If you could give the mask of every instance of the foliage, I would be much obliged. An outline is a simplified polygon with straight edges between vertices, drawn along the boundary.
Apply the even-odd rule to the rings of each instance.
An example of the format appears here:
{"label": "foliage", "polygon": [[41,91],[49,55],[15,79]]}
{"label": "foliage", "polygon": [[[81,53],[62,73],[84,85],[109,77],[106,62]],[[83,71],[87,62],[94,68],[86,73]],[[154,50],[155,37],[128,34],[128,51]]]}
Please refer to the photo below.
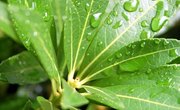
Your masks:
{"label": "foliage", "polygon": [[15,41],[23,45],[27,50],[24,51],[1,62],[0,67],[0,81],[6,82],[12,84],[26,85],[38,84],[49,79],[51,82],[52,91],[48,100],[43,97],[38,96],[36,101],[27,100],[25,104],[24,97],[21,106],[24,109],[41,109],[45,110],[72,109],[77,109],[84,105],[95,103],[116,109],[135,110],[143,109],[158,110],[180,110],[180,67],[179,63],[180,53],[180,41],[175,39],[155,38],[163,28],[167,26],[169,20],[174,14],[178,8],[180,2],[177,0],[8,0],[8,3],[0,2],[0,29]]}

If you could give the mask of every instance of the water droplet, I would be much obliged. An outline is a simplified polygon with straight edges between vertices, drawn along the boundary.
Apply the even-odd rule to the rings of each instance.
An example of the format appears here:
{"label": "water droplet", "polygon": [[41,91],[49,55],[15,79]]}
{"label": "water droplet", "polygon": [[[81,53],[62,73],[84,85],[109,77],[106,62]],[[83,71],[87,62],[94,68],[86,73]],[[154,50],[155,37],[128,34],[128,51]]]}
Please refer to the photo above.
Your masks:
{"label": "water droplet", "polygon": [[112,28],[115,29],[116,29],[122,26],[122,21],[119,21],[115,23]]}
{"label": "water droplet", "polygon": [[44,21],[47,21],[45,22],[49,21],[50,18],[49,17],[47,12],[45,12],[43,17]]}
{"label": "water droplet", "polygon": [[169,41],[168,40],[164,40],[164,43],[163,43],[165,46],[169,44]]}
{"label": "water droplet", "polygon": [[111,62],[113,61],[113,58],[108,58],[108,61]]}
{"label": "water droplet", "polygon": [[91,26],[95,28],[99,26],[100,22],[100,17],[102,13],[97,13],[93,15],[90,21],[91,21]]}
{"label": "water droplet", "polygon": [[120,53],[116,53],[116,58],[118,58],[118,59],[122,57],[122,54]]}
{"label": "water droplet", "polygon": [[139,5],[139,0],[132,0],[134,1],[130,0],[126,2],[125,2],[123,6],[125,10],[129,12],[133,12],[136,11]]}
{"label": "water droplet", "polygon": [[159,44],[160,42],[159,38],[158,40],[157,38],[155,41],[155,44]]}
{"label": "water droplet", "polygon": [[87,2],[85,8],[87,12],[88,10],[89,12],[90,8],[89,2],[88,4]]}
{"label": "water droplet", "polygon": [[113,16],[117,17],[118,16],[118,12],[117,11],[113,11]]}
{"label": "water droplet", "polygon": [[139,12],[143,12],[143,8],[139,8]]}
{"label": "water droplet", "polygon": [[126,55],[128,55],[132,52],[128,51],[127,50]]}
{"label": "water droplet", "polygon": [[151,23],[151,27],[152,31],[157,32],[158,31],[167,23],[168,19],[167,17],[161,15],[162,12],[164,8],[164,2],[163,1],[159,1],[157,4],[157,9],[155,17],[152,19]]}
{"label": "water droplet", "polygon": [[144,41],[143,44],[142,42],[140,46],[142,47],[145,47],[145,43],[146,44]]}
{"label": "water droplet", "polygon": [[132,46],[132,48],[133,50],[136,46],[134,43]]}
{"label": "water droplet", "polygon": [[143,20],[141,23],[142,28],[143,27],[147,27],[148,25],[147,20]]}
{"label": "water droplet", "polygon": [[99,46],[100,46],[104,43],[101,41],[100,41],[96,44]]}
{"label": "water droplet", "polygon": [[107,19],[107,24],[110,25],[114,22],[113,21],[109,16]]}
{"label": "water droplet", "polygon": [[75,0],[75,4],[78,8],[81,4],[82,3],[78,1],[78,0],[76,2]]}
{"label": "water droplet", "polygon": [[174,57],[178,56],[178,52],[177,49],[173,49],[169,51],[169,55],[170,57]]}
{"label": "water droplet", "polygon": [[123,19],[124,18],[127,22],[129,20],[129,16],[124,12],[122,12]]}
{"label": "water droplet", "polygon": [[150,74],[152,70],[150,69],[148,69],[146,73],[149,74]]}
{"label": "water droplet", "polygon": [[129,91],[127,92],[132,93],[136,90],[132,88],[133,89],[129,89]]}
{"label": "water droplet", "polygon": [[168,10],[165,10],[164,12],[164,16],[170,17],[170,14]]}
{"label": "water droplet", "polygon": [[151,26],[152,31],[157,32],[158,31],[167,23],[168,19],[165,17],[160,17],[162,18],[158,17],[155,17],[152,19]]}
{"label": "water droplet", "polygon": [[143,30],[140,35],[140,37],[142,40],[145,39],[150,38],[150,32],[148,32],[144,30]]}

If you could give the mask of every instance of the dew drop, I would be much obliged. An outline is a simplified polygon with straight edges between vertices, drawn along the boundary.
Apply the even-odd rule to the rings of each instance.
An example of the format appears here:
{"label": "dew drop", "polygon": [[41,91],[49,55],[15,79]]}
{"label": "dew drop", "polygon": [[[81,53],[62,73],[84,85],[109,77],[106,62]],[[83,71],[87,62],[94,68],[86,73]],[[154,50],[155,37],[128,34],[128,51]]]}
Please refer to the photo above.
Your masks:
{"label": "dew drop", "polygon": [[129,20],[129,16],[124,12],[122,12],[123,19],[124,18],[127,22]]}
{"label": "dew drop", "polygon": [[145,43],[146,44],[144,41],[143,44],[142,42],[140,46],[142,47],[145,47]]}
{"label": "dew drop", "polygon": [[173,49],[169,51],[169,55],[170,57],[174,57],[178,56],[178,52],[177,49]]}
{"label": "dew drop", "polygon": [[163,26],[167,23],[168,19],[165,17],[160,17],[162,18],[158,17],[154,17],[151,22],[151,27],[152,31],[156,32],[160,30],[160,28],[161,30]]}
{"label": "dew drop", "polygon": [[111,62],[113,61],[113,58],[109,58],[108,61]]}
{"label": "dew drop", "polygon": [[45,12],[43,17],[44,21],[47,21],[45,22],[49,21],[50,18],[49,17],[47,12]]}
{"label": "dew drop", "polygon": [[155,17],[152,19],[151,23],[151,27],[152,31],[156,32],[160,30],[160,28],[161,30],[163,26],[167,23],[168,19],[167,17],[163,16],[161,16],[161,14],[164,8],[164,3],[165,2],[161,1],[157,3],[157,9]]}
{"label": "dew drop", "polygon": [[152,72],[151,68],[150,70],[149,68],[146,73],[149,74]]}
{"label": "dew drop", "polygon": [[100,46],[104,43],[101,41],[100,41],[96,44],[99,46]]}
{"label": "dew drop", "polygon": [[144,27],[148,27],[148,25],[147,20],[143,20],[141,23],[141,26]]}
{"label": "dew drop", "polygon": [[159,44],[160,42],[159,38],[158,40],[157,38],[155,41],[155,44]]}
{"label": "dew drop", "polygon": [[164,43],[163,43],[165,46],[169,44],[169,41],[165,40],[164,39]]}
{"label": "dew drop", "polygon": [[116,58],[118,58],[118,59],[122,57],[122,54],[120,53],[116,53]]}
{"label": "dew drop", "polygon": [[139,12],[143,12],[143,8],[139,8]]}
{"label": "dew drop", "polygon": [[91,21],[91,26],[95,28],[99,26],[100,22],[100,17],[102,13],[98,13],[94,14],[91,18],[90,23]]}
{"label": "dew drop", "polygon": [[89,2],[88,4],[87,2],[85,8],[87,12],[88,10],[89,12],[90,8]]}
{"label": "dew drop", "polygon": [[125,10],[129,12],[133,12],[136,11],[139,5],[139,0],[130,0],[126,2],[125,2],[123,6]]}
{"label": "dew drop", "polygon": [[112,28],[115,29],[116,29],[122,26],[122,21],[119,21],[115,23]]}
{"label": "dew drop", "polygon": [[107,19],[107,24],[110,25],[114,22],[113,21],[109,16]]}
{"label": "dew drop", "polygon": [[143,30],[140,35],[140,39],[143,39],[141,40],[145,39],[150,38],[150,32],[146,32],[148,31]]}
{"label": "dew drop", "polygon": [[128,51],[127,50],[126,55],[128,55],[132,52]]}
{"label": "dew drop", "polygon": [[117,11],[113,11],[113,16],[117,17],[118,16],[118,12]]}
{"label": "dew drop", "polygon": [[132,88],[133,89],[129,89],[129,91],[127,92],[132,93],[136,90]]}
{"label": "dew drop", "polygon": [[134,43],[132,46],[132,48],[133,50],[136,46]]}

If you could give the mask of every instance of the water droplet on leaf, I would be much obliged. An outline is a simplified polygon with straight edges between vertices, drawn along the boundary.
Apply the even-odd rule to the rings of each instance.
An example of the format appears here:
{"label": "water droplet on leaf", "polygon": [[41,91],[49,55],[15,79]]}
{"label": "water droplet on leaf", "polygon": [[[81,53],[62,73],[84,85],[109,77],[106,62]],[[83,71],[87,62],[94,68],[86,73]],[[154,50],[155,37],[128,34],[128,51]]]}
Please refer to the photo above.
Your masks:
{"label": "water droplet on leaf", "polygon": [[122,26],[122,21],[119,21],[115,23],[112,28],[115,29],[116,29]]}
{"label": "water droplet on leaf", "polygon": [[94,14],[91,18],[90,23],[91,21],[91,26],[95,28],[99,26],[100,22],[100,17],[102,13],[98,13]]}
{"label": "water droplet on leaf", "polygon": [[140,46],[142,47],[145,47],[145,43],[146,44],[144,41],[143,44],[142,42]]}
{"label": "water droplet on leaf", "polygon": [[144,30],[143,30],[140,35],[140,37],[142,40],[145,39],[150,38],[150,32],[148,32]]}
{"label": "water droplet on leaf", "polygon": [[107,24],[110,25],[114,22],[113,21],[109,16],[107,19]]}
{"label": "water droplet on leaf", "polygon": [[130,0],[126,2],[125,2],[123,6],[125,10],[129,12],[133,12],[136,11],[139,5],[139,0]]}
{"label": "water droplet on leaf", "polygon": [[172,57],[177,57],[178,56],[178,52],[177,49],[173,49],[169,51],[169,56]]}
{"label": "water droplet on leaf", "polygon": [[122,54],[120,53],[116,53],[116,58],[118,58],[118,59],[122,57]]}
{"label": "water droplet on leaf", "polygon": [[141,23],[142,28],[143,27],[147,27],[148,25],[147,20],[143,20]]}
{"label": "water droplet on leaf", "polygon": [[85,11],[89,11],[90,9],[90,4],[88,3],[86,3],[85,9],[87,10]]}
{"label": "water droplet on leaf", "polygon": [[124,12],[122,12],[123,19],[124,18],[127,22],[129,20],[129,16]]}

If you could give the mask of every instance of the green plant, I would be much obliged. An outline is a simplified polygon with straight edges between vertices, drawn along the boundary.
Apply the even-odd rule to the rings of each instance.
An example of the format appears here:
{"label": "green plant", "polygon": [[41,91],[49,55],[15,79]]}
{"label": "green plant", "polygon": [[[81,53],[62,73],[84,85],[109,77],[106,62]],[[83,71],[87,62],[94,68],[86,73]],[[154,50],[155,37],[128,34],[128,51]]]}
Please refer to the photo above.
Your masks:
{"label": "green plant", "polygon": [[[52,94],[48,100],[40,96],[36,99],[43,110],[70,109],[76,109],[85,104],[92,103],[101,104],[116,109],[138,110],[142,109],[157,110],[180,110],[180,88],[179,84],[180,70],[180,65],[176,62],[180,54],[180,41],[175,39],[153,38],[167,23],[168,19],[174,14],[179,5],[179,0],[8,0],[8,6],[4,3],[0,2],[0,29],[10,36],[16,41],[23,44],[27,50],[3,61],[0,65],[0,80],[10,83],[23,85],[30,84],[36,84],[46,80],[50,79],[52,87]],[[32,102],[28,101],[23,109],[31,108]],[[40,107],[34,107],[35,110]]]}

